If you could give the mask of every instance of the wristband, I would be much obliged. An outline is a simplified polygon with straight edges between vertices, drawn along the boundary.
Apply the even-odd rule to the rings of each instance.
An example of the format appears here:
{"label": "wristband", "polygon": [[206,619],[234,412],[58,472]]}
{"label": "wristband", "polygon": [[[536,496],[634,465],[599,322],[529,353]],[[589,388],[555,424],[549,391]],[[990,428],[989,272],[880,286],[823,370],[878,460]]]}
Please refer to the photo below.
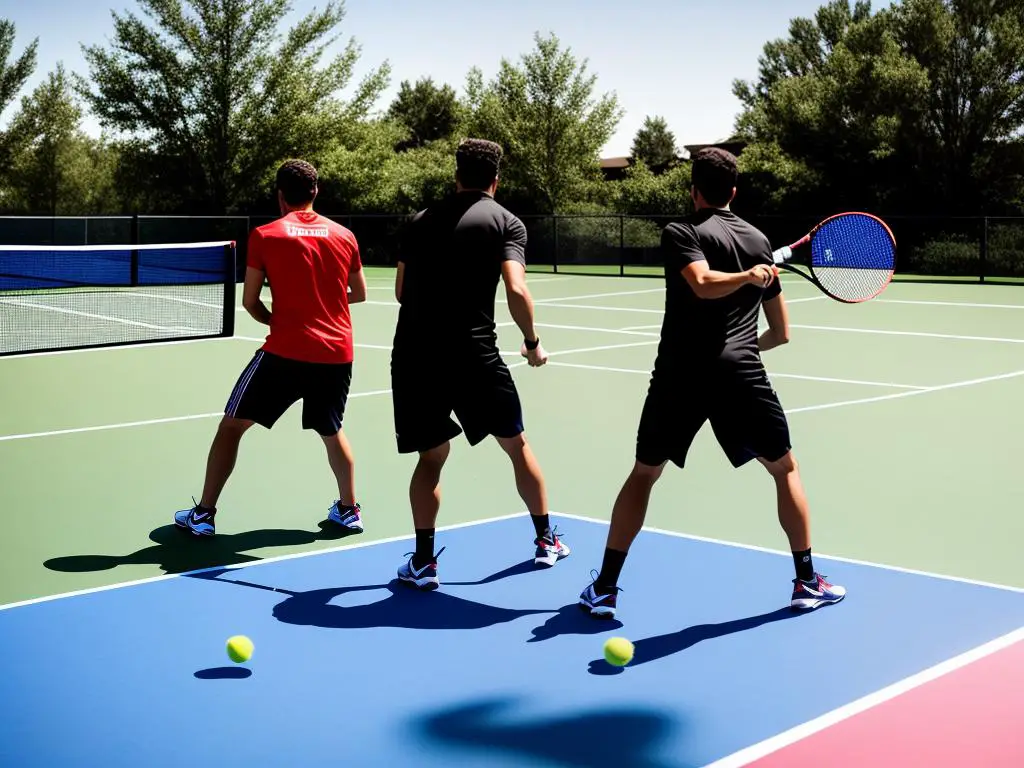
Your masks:
{"label": "wristband", "polygon": [[539,345],[540,341],[539,336],[535,341],[531,341],[524,339],[524,344],[525,348],[529,351],[534,351]]}

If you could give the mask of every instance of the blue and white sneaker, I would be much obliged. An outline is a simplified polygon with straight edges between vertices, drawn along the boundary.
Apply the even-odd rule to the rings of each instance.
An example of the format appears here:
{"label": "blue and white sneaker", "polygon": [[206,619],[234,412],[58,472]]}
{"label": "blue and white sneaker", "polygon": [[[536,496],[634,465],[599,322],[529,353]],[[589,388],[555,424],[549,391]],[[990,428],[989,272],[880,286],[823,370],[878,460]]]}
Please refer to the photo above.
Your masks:
{"label": "blue and white sneaker", "polygon": [[551,531],[551,538],[541,538],[535,540],[536,547],[535,554],[535,565],[546,567],[551,567],[559,560],[569,556],[571,552],[570,547],[560,540],[557,534],[557,526]]}
{"label": "blue and white sneaker", "polygon": [[363,532],[364,528],[361,518],[361,509],[358,503],[350,506],[341,504],[339,499],[330,507],[329,512],[328,519],[338,525],[349,530],[357,532]]}
{"label": "blue and white sneaker", "polygon": [[178,511],[174,516],[174,522],[177,527],[188,530],[196,536],[213,536],[215,532],[215,520],[216,510],[201,509],[193,498],[194,506],[189,509]]}
{"label": "blue and white sneaker", "polygon": [[791,607],[795,610],[812,610],[823,605],[838,603],[847,595],[844,587],[830,584],[822,574],[814,573],[814,581],[808,582],[797,579],[793,579],[794,587],[791,600]]}
{"label": "blue and white sneaker", "polygon": [[[579,596],[579,605],[581,609],[589,612],[592,617],[603,619],[609,619],[614,618],[617,607],[617,594],[622,590],[618,587],[612,587],[610,593],[599,593],[595,588],[592,582]],[[596,580],[598,573],[592,572],[592,578]]]}
{"label": "blue and white sneaker", "polygon": [[409,559],[398,570],[397,575],[400,580],[411,584],[424,591],[436,590],[440,585],[437,569],[437,559],[444,550],[444,546],[433,558],[432,561],[418,569],[414,568],[412,553],[408,553]]}

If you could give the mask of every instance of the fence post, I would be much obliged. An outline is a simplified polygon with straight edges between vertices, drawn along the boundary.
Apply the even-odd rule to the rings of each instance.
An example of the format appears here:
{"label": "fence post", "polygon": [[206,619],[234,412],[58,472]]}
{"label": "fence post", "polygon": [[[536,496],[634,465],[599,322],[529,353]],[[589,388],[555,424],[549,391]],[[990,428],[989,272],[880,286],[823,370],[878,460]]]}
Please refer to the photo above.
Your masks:
{"label": "fence post", "polygon": [[[132,249],[130,256],[130,284],[133,288],[139,285],[139,250]],[[131,233],[131,243],[135,245],[139,244],[139,218],[138,214],[133,214],[132,218]]]}
{"label": "fence post", "polygon": [[625,265],[625,256],[624,233],[624,214],[619,214],[620,226],[620,277],[625,275],[624,267]]}
{"label": "fence post", "polygon": [[558,244],[558,218],[557,214],[552,214],[553,230],[553,246],[552,265],[554,274],[558,274],[558,255],[559,251]]}
{"label": "fence post", "polygon": [[980,248],[980,282],[984,284],[987,270],[988,242],[988,217],[984,215],[982,223],[982,230]]}

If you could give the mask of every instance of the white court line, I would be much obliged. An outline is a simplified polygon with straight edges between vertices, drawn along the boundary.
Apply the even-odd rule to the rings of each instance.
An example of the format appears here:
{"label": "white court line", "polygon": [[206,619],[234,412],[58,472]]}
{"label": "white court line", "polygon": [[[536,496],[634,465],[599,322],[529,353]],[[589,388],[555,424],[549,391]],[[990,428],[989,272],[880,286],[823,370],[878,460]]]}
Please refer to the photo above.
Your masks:
{"label": "white court line", "polygon": [[0,303],[13,305],[77,316],[114,322],[132,326],[142,327],[155,330],[200,333],[208,332],[208,329],[198,329],[187,327],[164,326],[98,314],[30,302],[19,300],[2,298]]}
{"label": "white court line", "polygon": [[933,306],[940,306],[974,308],[1007,309],[1011,309],[1024,310],[1024,305],[995,304],[948,301],[912,300],[877,299],[867,303],[916,305]]}
{"label": "white court line", "polygon": [[[352,549],[356,549],[414,539],[416,534],[402,535],[302,552],[264,558],[239,564],[214,566],[194,570],[151,577],[62,593],[0,605],[0,611],[80,596],[186,577],[222,570],[232,571],[262,565]],[[447,531],[487,524],[515,518],[528,514],[527,509],[516,513],[438,527],[437,532]]]}
{"label": "white court line", "polygon": [[662,325],[659,324],[655,325],[633,326],[625,327],[618,330],[624,332],[646,330],[660,330],[662,327]]}
{"label": "white court line", "polygon": [[614,297],[656,293],[664,293],[664,288],[649,289],[602,293],[588,294],[576,296],[569,296],[557,297],[546,299],[534,299],[534,303],[542,303],[568,301],[596,298]]}
{"label": "white court line", "polygon": [[825,729],[980,660],[1024,640],[1024,626],[957,656],[953,657],[837,708],[825,714],[708,764],[705,768],[739,768],[807,738]]}
{"label": "white court line", "polygon": [[[928,387],[904,384],[825,377],[781,373],[768,371],[769,379],[784,378],[829,383],[835,383],[912,390],[928,390]],[[652,374],[651,370],[632,369],[585,364],[566,363],[550,360],[549,365],[601,371],[636,374],[648,376]]]}
{"label": "white court line", "polygon": [[[223,410],[213,413],[195,414],[129,422],[28,433],[8,435],[0,435],[0,442],[55,436],[112,430],[219,417],[223,416]],[[640,346],[652,342],[640,342],[639,343],[612,345],[566,350],[551,354],[564,355]],[[390,394],[392,389],[381,389],[372,391],[352,393],[350,399]],[[504,356],[517,356],[519,352],[503,352]],[[525,365],[524,361],[508,366],[513,368]],[[388,349],[390,348],[374,344],[373,349]],[[248,340],[250,337],[233,337]],[[263,339],[250,339],[256,341],[263,341]]]}
{"label": "white court line", "polygon": [[963,335],[891,330],[842,327],[795,324],[791,324],[790,328],[813,330],[866,334],[889,335],[934,338],[954,340],[978,341],[1024,344],[1024,339],[995,337]]}
{"label": "white court line", "polygon": [[636,331],[637,330],[614,329],[595,327],[570,325],[543,323],[535,323],[535,327],[579,331],[609,333],[627,335],[643,336],[655,338],[660,337],[660,333]]}
{"label": "white court line", "polygon": [[220,310],[224,310],[224,303],[217,304],[179,297],[166,295],[134,292],[130,293],[119,292],[111,294],[114,297],[132,298],[137,297],[151,298],[156,299],[181,303],[189,305],[198,306]]}

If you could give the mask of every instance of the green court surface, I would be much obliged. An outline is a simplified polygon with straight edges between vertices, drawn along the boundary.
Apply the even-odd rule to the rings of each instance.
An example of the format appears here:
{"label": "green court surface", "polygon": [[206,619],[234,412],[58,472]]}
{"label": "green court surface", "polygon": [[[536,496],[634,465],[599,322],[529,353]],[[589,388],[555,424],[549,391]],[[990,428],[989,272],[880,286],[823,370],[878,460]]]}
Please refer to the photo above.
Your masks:
{"label": "green court surface", "polygon": [[[299,407],[292,408],[271,432],[256,428],[245,437],[237,466],[221,501],[217,537],[205,547],[187,547],[167,533],[172,514],[200,493],[208,445],[235,378],[261,342],[264,329],[239,311],[235,338],[1,358],[0,375],[4,408],[0,414],[0,499],[8,521],[0,547],[0,604],[170,573],[412,534],[406,489],[414,458],[396,454],[389,392],[389,348],[397,313],[390,270],[369,269],[370,301],[353,309],[358,354],[345,426],[357,455],[357,487],[367,531],[356,539],[333,540],[319,528],[336,493],[320,440],[299,428]],[[850,307],[826,300],[807,282],[788,276],[784,280],[793,328],[791,344],[764,356],[787,411],[813,512],[814,548],[820,553],[1024,588],[1019,552],[1024,529],[1020,437],[1024,430],[1024,292],[1018,287],[900,282],[871,303]],[[500,302],[500,338],[523,398],[528,435],[547,477],[552,511],[605,519],[632,460],[636,427],[656,349],[663,299],[662,280],[534,273],[530,277],[541,335],[552,359],[546,368],[530,369],[517,357],[520,335]],[[771,480],[757,464],[733,471],[705,427],[683,472],[670,467],[653,493],[649,526],[784,551]],[[441,526],[520,511],[508,461],[491,440],[472,450],[459,440],[444,475]],[[523,521],[523,557],[532,553],[532,527]],[[573,555],[600,566],[601,551],[578,550]],[[560,520],[560,530],[572,544],[573,519]],[[446,375],[441,349],[432,376]],[[700,391],[681,391],[679,397],[702,397]]]}

